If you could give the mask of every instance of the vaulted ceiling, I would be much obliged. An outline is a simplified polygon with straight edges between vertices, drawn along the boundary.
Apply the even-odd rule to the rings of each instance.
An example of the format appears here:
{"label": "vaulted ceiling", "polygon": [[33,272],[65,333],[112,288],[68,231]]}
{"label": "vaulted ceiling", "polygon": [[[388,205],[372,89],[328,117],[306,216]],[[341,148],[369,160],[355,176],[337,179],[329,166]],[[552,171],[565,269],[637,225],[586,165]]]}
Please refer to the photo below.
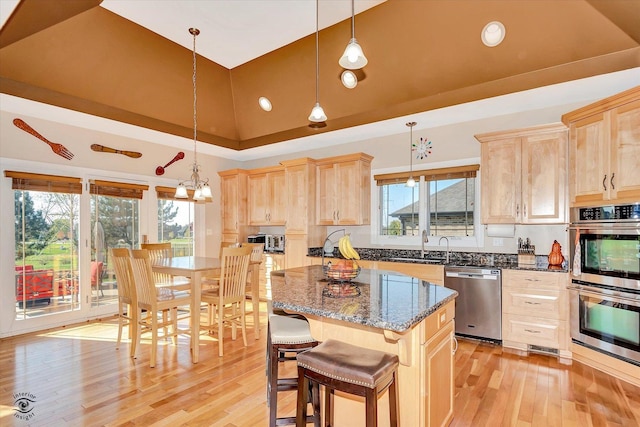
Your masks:
{"label": "vaulted ceiling", "polygon": [[[315,101],[316,69],[315,33],[311,32],[276,49],[229,69],[199,54],[197,66],[198,118],[198,141],[232,149],[241,150],[429,110],[640,66],[640,0],[387,0],[356,15],[356,35],[369,60],[355,89],[347,89],[339,82],[342,69],[337,62],[351,35],[351,21],[349,17],[320,31],[319,99],[329,118],[324,129],[311,129],[307,118]],[[178,44],[102,6],[100,0],[21,0],[0,32],[0,92],[188,138],[193,136],[192,61],[191,36],[183,25],[184,41]],[[506,40],[492,49],[480,43],[480,32],[487,22],[498,20],[506,26]],[[299,18],[292,6],[290,16],[280,9],[277,18],[294,26]],[[269,4],[283,1],[265,0],[253,3],[269,22]],[[234,36],[223,42],[240,49],[252,39]],[[274,105],[272,112],[260,110],[257,101],[260,96],[267,96]],[[295,0],[307,4],[311,23],[315,27],[315,2]],[[320,13],[335,6],[335,0],[320,0]],[[199,15],[206,14],[206,2],[200,2]],[[154,21],[154,9],[149,6],[148,21]],[[217,16],[233,24],[234,16]],[[206,18],[199,30],[206,33]]]}

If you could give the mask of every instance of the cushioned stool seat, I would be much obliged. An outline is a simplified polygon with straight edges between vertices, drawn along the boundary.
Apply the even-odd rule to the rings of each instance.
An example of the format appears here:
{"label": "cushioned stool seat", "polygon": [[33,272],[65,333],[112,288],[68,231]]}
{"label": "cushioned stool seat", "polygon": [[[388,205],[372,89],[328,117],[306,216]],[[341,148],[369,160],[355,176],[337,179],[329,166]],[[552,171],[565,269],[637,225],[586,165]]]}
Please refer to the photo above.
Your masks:
{"label": "cushioned stool seat", "polygon": [[[297,378],[278,378],[278,367],[280,361],[289,360],[295,360],[295,358],[285,358],[284,353],[293,353],[297,355],[318,345],[317,341],[311,336],[309,325],[304,318],[275,314],[269,316],[268,331],[268,344],[267,367],[268,371],[267,400],[270,410],[270,427],[295,423],[295,416],[277,418],[277,395],[278,391],[297,390]],[[316,392],[315,399],[319,399]],[[312,417],[308,418],[313,421]]]}
{"label": "cushioned stool seat", "polygon": [[[333,425],[333,396],[335,390],[360,396],[364,396],[366,400],[366,426],[377,426],[377,397],[388,388],[389,390],[390,426],[397,426],[398,414],[397,389],[397,372],[399,360],[397,355],[363,348],[335,340],[327,340],[313,349],[298,355],[298,381],[297,426],[304,426],[307,415],[307,406],[309,382],[325,386],[325,426]],[[314,416],[319,411],[314,402]]]}

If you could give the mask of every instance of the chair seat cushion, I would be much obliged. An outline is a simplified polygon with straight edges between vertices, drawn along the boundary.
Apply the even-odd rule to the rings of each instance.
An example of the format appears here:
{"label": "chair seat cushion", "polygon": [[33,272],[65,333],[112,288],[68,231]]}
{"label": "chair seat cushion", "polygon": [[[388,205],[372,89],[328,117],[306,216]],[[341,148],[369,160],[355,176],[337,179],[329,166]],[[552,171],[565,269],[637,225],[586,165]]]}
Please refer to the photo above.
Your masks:
{"label": "chair seat cushion", "polygon": [[273,315],[269,317],[269,326],[271,342],[273,344],[299,344],[310,343],[315,341],[311,334],[308,322],[305,320],[287,316]]}
{"label": "chair seat cushion", "polygon": [[297,356],[297,362],[299,366],[336,380],[367,387],[373,389],[393,371],[397,369],[399,361],[398,356],[380,351],[363,348],[339,341],[329,339],[312,349]]}

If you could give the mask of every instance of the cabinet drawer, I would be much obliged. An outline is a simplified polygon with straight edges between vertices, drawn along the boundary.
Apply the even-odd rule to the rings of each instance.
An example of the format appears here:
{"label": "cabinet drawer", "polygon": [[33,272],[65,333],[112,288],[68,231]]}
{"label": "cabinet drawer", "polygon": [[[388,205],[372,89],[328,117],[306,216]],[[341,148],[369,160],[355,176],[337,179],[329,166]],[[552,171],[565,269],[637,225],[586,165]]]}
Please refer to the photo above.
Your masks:
{"label": "cabinet drawer", "polygon": [[503,329],[503,341],[510,341],[553,348],[564,348],[567,325],[566,321],[539,318],[509,314],[504,314],[502,323]]}
{"label": "cabinet drawer", "polygon": [[511,270],[505,269],[503,272],[503,288],[509,288],[513,287],[522,288],[530,288],[556,290],[565,289],[567,281],[568,274],[564,273],[546,272],[541,272],[522,270]]}
{"label": "cabinet drawer", "polygon": [[566,291],[562,290],[533,290],[525,288],[514,288],[508,287],[503,290],[503,312],[522,315],[524,313],[548,319],[563,320],[567,320],[566,297]]}
{"label": "cabinet drawer", "polygon": [[422,324],[424,328],[421,341],[421,345],[425,343],[442,329],[446,325],[454,319],[455,315],[455,301],[451,301],[426,318]]}

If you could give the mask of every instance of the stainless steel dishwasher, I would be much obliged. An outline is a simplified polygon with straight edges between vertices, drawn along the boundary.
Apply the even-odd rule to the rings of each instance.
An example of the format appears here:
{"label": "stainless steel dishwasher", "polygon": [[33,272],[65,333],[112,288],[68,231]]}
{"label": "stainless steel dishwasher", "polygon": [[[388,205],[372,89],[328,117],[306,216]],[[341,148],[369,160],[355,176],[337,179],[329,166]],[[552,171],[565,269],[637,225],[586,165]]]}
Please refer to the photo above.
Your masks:
{"label": "stainless steel dishwasher", "polygon": [[445,267],[445,278],[444,283],[445,287],[455,290],[460,294],[456,299],[455,330],[457,334],[495,341],[501,341],[501,271],[497,269],[476,267]]}

